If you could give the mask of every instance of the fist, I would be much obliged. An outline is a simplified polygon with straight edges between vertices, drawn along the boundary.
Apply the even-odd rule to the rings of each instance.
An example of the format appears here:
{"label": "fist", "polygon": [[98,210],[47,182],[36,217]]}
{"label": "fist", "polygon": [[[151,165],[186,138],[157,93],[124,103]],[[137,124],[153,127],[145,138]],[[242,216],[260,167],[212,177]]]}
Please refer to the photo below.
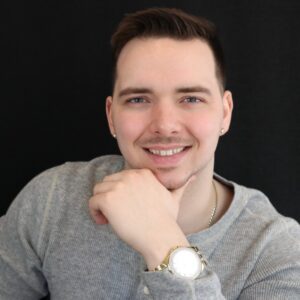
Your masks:
{"label": "fist", "polygon": [[118,236],[139,252],[146,255],[149,250],[149,244],[158,245],[161,241],[169,239],[177,239],[178,235],[182,238],[183,234],[176,221],[178,215],[180,200],[189,181],[181,188],[172,192],[169,191],[159,182],[151,171],[146,169],[127,170],[105,177],[103,181],[95,185],[93,196],[89,202],[89,207],[91,215],[97,224],[104,224],[109,222]]}

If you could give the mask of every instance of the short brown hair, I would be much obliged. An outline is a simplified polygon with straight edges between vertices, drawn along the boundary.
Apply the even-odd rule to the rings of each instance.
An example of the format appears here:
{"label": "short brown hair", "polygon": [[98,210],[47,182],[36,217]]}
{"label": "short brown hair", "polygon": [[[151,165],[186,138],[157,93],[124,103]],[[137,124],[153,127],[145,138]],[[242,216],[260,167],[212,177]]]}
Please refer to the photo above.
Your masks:
{"label": "short brown hair", "polygon": [[206,42],[212,50],[215,59],[216,67],[216,76],[222,88],[225,89],[226,80],[224,56],[222,48],[217,33],[215,25],[207,19],[189,14],[179,9],[173,8],[151,8],[126,15],[121,21],[111,39],[111,44],[113,52],[113,56],[114,60],[113,65],[113,81],[115,81],[116,75],[116,67],[118,58],[123,47],[131,40],[135,38],[168,37],[178,40],[190,40],[196,38],[198,38]]}

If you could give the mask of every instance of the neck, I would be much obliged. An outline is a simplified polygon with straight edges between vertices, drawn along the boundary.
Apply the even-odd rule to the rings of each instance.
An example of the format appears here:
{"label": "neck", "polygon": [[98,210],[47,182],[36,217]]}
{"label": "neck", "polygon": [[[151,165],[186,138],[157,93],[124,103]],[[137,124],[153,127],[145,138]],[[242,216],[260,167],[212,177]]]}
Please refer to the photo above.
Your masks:
{"label": "neck", "polygon": [[213,184],[213,163],[208,170],[204,170],[207,172],[200,172],[196,175],[196,179],[191,183],[188,189],[185,193],[181,201],[179,213],[177,221],[182,230],[186,234],[194,233],[205,229],[208,227],[212,212],[215,206],[216,197],[216,193]]}

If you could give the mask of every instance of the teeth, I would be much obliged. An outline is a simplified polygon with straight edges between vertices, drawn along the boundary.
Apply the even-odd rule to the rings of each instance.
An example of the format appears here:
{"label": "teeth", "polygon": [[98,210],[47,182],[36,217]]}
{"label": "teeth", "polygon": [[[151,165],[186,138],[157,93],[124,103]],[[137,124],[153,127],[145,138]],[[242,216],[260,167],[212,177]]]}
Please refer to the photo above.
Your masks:
{"label": "teeth", "polygon": [[164,150],[149,149],[149,151],[153,154],[163,156],[170,156],[178,153],[182,151],[183,151],[184,147],[181,147],[179,148]]}

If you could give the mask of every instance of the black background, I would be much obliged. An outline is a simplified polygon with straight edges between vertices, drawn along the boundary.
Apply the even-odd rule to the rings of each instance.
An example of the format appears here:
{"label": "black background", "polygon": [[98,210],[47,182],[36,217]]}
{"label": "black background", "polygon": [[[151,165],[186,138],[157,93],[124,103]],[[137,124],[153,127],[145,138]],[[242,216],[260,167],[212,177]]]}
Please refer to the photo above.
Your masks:
{"label": "black background", "polygon": [[235,103],[234,114],[231,130],[221,141],[216,156],[216,171],[226,177],[242,184],[263,190],[281,213],[300,220],[299,153],[300,65],[300,2],[296,0],[209,1],[89,1],[85,0],[71,1],[26,1],[12,0],[0,4],[1,35],[0,61],[1,83],[0,95],[1,103],[0,119],[1,157],[1,192],[0,215],[4,214],[10,203],[22,187],[33,177],[43,170],[67,161],[89,160],[100,155],[118,152],[115,142],[110,136],[106,122],[104,106],[106,96],[110,94],[111,62],[109,39],[118,22],[125,13],[152,6],[181,7],[189,12],[207,17],[218,25],[228,65],[228,87],[233,93]]}

